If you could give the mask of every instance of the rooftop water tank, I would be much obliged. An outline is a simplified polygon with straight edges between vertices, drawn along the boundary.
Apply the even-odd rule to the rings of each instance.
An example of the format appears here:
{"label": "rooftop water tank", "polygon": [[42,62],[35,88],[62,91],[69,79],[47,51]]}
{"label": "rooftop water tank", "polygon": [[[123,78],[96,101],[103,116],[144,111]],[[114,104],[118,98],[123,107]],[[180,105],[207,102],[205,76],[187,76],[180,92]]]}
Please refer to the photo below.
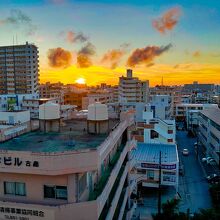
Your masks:
{"label": "rooftop water tank", "polygon": [[87,119],[93,121],[99,121],[108,120],[108,110],[107,105],[99,103],[100,102],[95,102],[97,103],[91,104],[88,106],[88,114]]}
{"label": "rooftop water tank", "polygon": [[39,106],[39,119],[42,120],[49,120],[60,119],[60,105],[55,103],[50,102],[46,102],[48,103],[45,103]]}

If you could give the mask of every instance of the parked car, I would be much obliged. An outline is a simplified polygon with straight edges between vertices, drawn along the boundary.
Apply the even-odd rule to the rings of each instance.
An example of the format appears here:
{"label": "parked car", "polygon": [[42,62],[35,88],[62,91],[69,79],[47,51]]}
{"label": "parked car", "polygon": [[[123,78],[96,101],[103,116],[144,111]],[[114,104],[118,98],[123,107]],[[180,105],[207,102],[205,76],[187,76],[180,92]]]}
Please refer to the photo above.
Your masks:
{"label": "parked car", "polygon": [[210,158],[212,159],[207,160],[207,164],[212,165],[216,165],[217,164],[215,160],[216,159]]}
{"label": "parked car", "polygon": [[216,184],[220,182],[220,176],[216,174],[212,174],[206,177],[206,178],[209,183]]}
{"label": "parked car", "polygon": [[195,141],[194,146],[198,146],[198,143],[196,142]]}
{"label": "parked car", "polygon": [[206,162],[211,159],[213,159],[213,157],[207,156],[209,157],[202,158],[202,162]]}
{"label": "parked car", "polygon": [[184,156],[188,156],[189,154],[189,150],[185,148],[186,149],[183,149],[182,153]]}

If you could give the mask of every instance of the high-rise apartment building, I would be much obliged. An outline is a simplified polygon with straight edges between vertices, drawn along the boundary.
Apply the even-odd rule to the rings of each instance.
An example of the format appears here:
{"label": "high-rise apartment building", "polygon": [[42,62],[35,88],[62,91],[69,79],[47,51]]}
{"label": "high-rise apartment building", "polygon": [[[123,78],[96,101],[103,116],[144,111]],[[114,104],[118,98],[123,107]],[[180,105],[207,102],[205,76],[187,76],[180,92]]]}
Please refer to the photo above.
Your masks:
{"label": "high-rise apartment building", "polygon": [[33,44],[29,44],[27,41],[25,45],[0,46],[0,95],[7,94],[37,94],[38,92],[38,48]]}
{"label": "high-rise apartment building", "polygon": [[135,103],[138,102],[142,102],[146,103],[148,100],[149,86],[149,82],[148,80],[144,81],[139,80],[137,77],[133,77],[132,75],[132,71],[133,70],[129,69],[127,71],[127,77],[123,76],[119,78],[119,98],[119,102],[131,102]]}

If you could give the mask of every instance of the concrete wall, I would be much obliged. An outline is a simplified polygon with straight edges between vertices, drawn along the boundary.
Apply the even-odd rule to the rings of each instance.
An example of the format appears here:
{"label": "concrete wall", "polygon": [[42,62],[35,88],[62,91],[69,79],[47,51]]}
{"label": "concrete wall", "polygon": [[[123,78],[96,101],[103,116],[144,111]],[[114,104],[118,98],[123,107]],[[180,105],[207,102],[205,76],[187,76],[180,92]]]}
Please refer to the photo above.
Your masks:
{"label": "concrete wall", "polygon": [[17,112],[1,112],[0,115],[0,121],[4,122],[4,121],[8,124],[22,123],[24,123],[30,121],[30,112],[28,111],[21,111]]}

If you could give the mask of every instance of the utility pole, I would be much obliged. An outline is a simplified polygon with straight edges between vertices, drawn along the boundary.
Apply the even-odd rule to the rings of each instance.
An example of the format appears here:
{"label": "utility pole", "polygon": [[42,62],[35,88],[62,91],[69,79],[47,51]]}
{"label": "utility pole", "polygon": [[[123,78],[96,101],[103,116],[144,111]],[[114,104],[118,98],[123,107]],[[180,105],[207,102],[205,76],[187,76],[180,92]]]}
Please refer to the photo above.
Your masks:
{"label": "utility pole", "polygon": [[158,196],[158,216],[162,215],[161,214],[161,152],[160,150],[159,159],[159,181]]}

